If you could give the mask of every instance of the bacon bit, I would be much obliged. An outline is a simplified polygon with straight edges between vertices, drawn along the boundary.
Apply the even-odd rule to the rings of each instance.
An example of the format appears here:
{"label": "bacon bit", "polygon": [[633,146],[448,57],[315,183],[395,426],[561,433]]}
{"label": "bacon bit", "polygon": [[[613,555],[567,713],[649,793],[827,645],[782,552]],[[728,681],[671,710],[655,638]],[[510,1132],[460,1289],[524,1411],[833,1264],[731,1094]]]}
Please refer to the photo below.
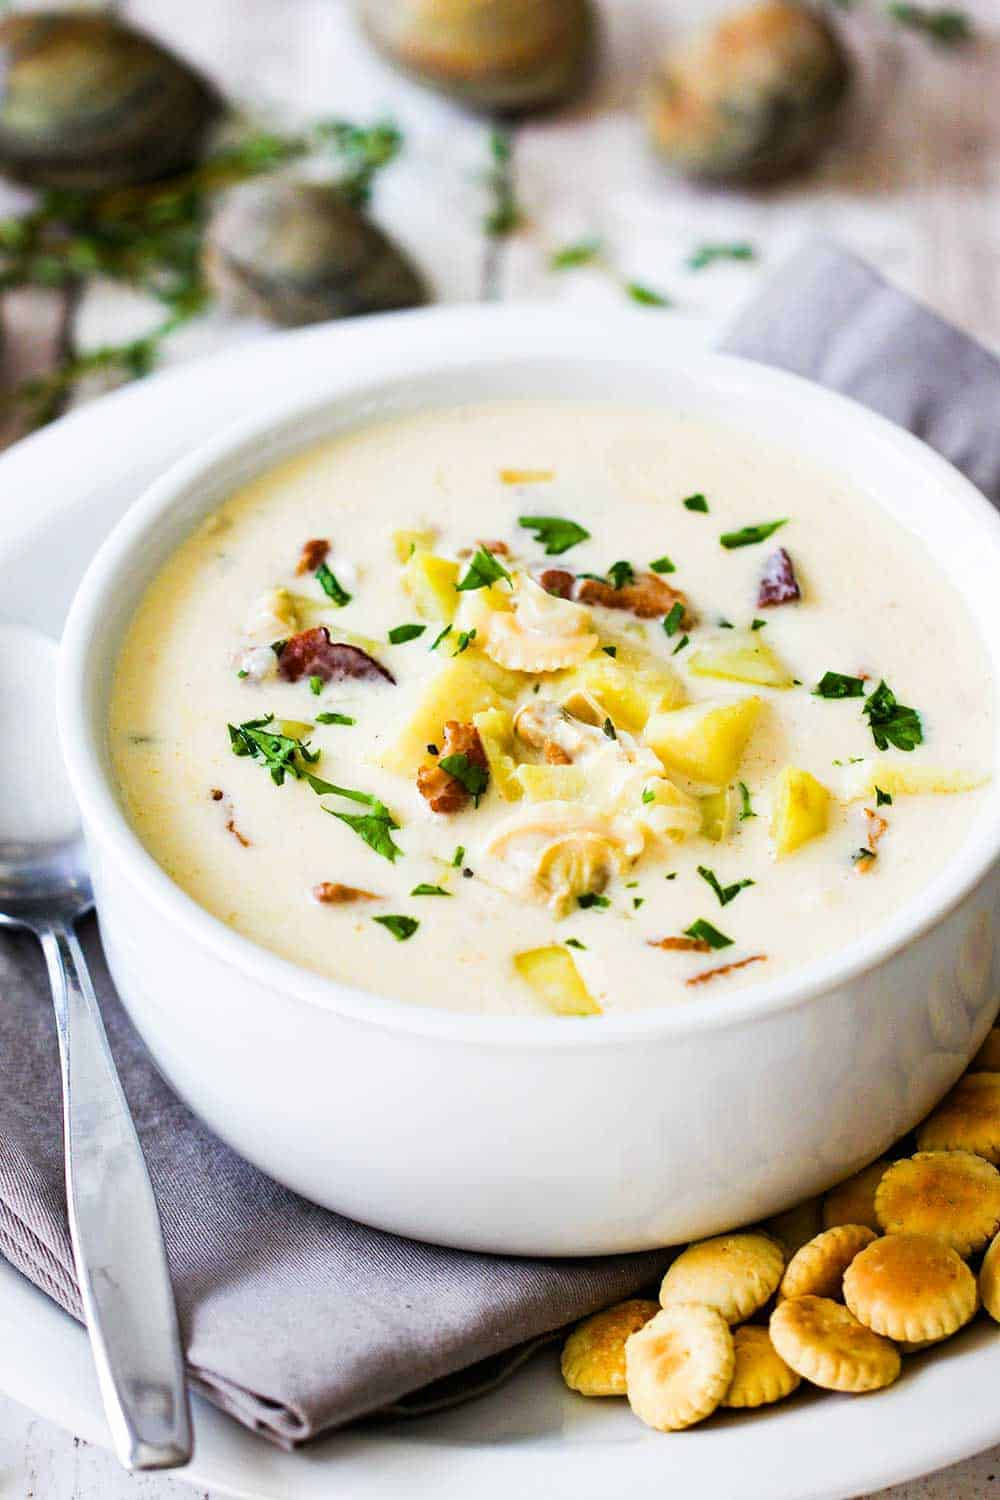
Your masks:
{"label": "bacon bit", "polygon": [[501,540],[482,540],[476,542],[475,546],[465,547],[459,549],[456,555],[460,558],[467,558],[473,556],[475,552],[481,548],[486,550],[495,555],[504,556],[509,556],[511,552],[510,546]]}
{"label": "bacon bit", "polygon": [[211,790],[210,795],[212,800],[217,802],[222,800],[224,796],[224,793],[221,789],[215,788]]}
{"label": "bacon bit", "polygon": [[565,765],[572,764],[572,757],[557,743],[553,740],[546,740],[544,747],[544,756],[546,763],[553,765]]}
{"label": "bacon bit", "polygon": [[225,794],[220,788],[211,788],[210,797],[213,802],[219,802],[226,801],[225,811],[228,815],[225,826],[227,831],[233,835],[243,847],[251,847],[251,841],[242,834],[235,824],[235,816],[232,803],[225,798]]}
{"label": "bacon bit", "polygon": [[[448,814],[461,810],[469,800],[469,793],[460,781],[438,765],[421,767],[417,774],[417,788],[435,813]],[[445,723],[442,758],[463,753],[472,764],[478,765],[484,771],[488,770],[488,763],[478,730],[471,723],[462,723],[452,720]]]}
{"label": "bacon bit", "polygon": [[766,961],[766,955],[758,954],[739,961],[733,962],[701,973],[688,978],[685,982],[687,986],[694,986],[709,982],[716,978],[730,973],[760,961]]}
{"label": "bacon bit", "polygon": [[304,543],[296,569],[296,575],[314,572],[324,563],[332,545],[328,539],[311,539]]}
{"label": "bacon bit", "polygon": [[555,476],[554,470],[546,469],[526,469],[504,468],[500,470],[500,480],[506,484],[519,484],[552,481]]}
{"label": "bacon bit", "polygon": [[317,676],[325,682],[352,679],[384,680],[395,684],[395,679],[388,670],[361,648],[341,642],[332,642],[328,628],[322,625],[296,634],[287,641],[278,660],[278,674],[287,681],[294,682],[305,676]]}
{"label": "bacon bit", "polygon": [[757,606],[763,608],[800,600],[801,594],[790,555],[785,549],[779,547],[765,561],[759,583]]}
{"label": "bacon bit", "polygon": [[684,936],[680,937],[668,937],[658,940],[649,940],[647,945],[668,951],[684,951],[711,952],[711,945],[706,940]]}
{"label": "bacon bit", "polygon": [[546,592],[556,597],[567,599],[572,597],[575,580],[574,575],[568,571],[556,568],[550,568],[544,570],[539,576],[538,582]]}
{"label": "bacon bit", "polygon": [[683,594],[675,590],[654,573],[639,573],[633,582],[617,589],[612,584],[599,579],[581,579],[576,591],[576,599],[585,604],[598,604],[610,609],[627,610],[643,620],[666,616],[678,600],[686,609],[681,624],[689,627],[693,620],[687,610],[687,600]]}
{"label": "bacon bit", "polygon": [[231,815],[226,824],[226,830],[232,834],[244,848],[251,846],[251,841],[244,836],[235,825],[234,816]]}
{"label": "bacon bit", "polygon": [[366,901],[379,899],[374,893],[337,882],[322,881],[312,889],[313,899],[322,904],[331,904],[336,905],[349,903],[360,900]]}
{"label": "bacon bit", "polygon": [[869,824],[869,835],[868,839],[869,847],[874,854],[878,843],[889,827],[887,819],[871,809],[864,808],[865,816]]}

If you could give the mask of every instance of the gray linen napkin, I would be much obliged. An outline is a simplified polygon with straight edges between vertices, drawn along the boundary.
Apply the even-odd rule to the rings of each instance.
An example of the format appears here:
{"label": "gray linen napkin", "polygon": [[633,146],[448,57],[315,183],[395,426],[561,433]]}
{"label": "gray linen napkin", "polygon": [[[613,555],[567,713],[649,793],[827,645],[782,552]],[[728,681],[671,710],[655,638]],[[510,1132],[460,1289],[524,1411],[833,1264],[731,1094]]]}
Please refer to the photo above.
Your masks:
{"label": "gray linen napkin", "polygon": [[[201,1126],[160,1079],[113,993],[92,922],[83,932],[112,1045],[144,1147],[162,1214],[193,1384],[241,1422],[286,1448],[368,1412],[429,1410],[492,1387],[559,1326],[642,1287],[663,1269],[671,1253],[570,1261],[504,1258],[444,1250],[380,1233],[308,1204],[242,1161]],[[833,384],[920,432],[1000,502],[1000,364],[973,342],[893,290],[857,259],[823,246],[797,256],[740,322],[727,344],[732,351],[783,365]],[[0,933],[0,1253],[73,1315],[80,1316],[65,1213],[56,1046],[42,963],[32,938]]]}

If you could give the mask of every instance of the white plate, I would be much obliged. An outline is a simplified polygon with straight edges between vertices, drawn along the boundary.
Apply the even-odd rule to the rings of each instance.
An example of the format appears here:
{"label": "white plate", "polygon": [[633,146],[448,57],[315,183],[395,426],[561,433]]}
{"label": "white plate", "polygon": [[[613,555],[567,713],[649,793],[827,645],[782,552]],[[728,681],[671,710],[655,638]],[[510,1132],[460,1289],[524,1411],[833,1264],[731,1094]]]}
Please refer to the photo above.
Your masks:
{"label": "white plate", "polygon": [[[720,1500],[844,1500],[957,1461],[1000,1440],[1000,1407],[995,1396],[1000,1360],[996,1331],[984,1323],[931,1356],[908,1362],[899,1385],[867,1400],[806,1395],[770,1412],[728,1416],[668,1439],[640,1427],[621,1402],[585,1402],[563,1391],[552,1351],[539,1355],[500,1392],[452,1411],[412,1422],[367,1424],[291,1455],[281,1454],[201,1401],[195,1401],[196,1457],[185,1479],[242,1500],[372,1500],[403,1491],[410,1500],[502,1500],[515,1493],[521,1500],[588,1500],[626,1493],[635,1500],[674,1494]],[[72,593],[97,545],[127,506],[164,467],[227,422],[281,394],[322,392],[329,366],[391,342],[398,318],[428,317],[420,313],[271,337],[164,374],[80,410],[0,457],[0,614],[58,634]],[[108,1443],[84,1332],[27,1281],[0,1260],[0,1390],[92,1442]],[[663,315],[665,337],[701,345],[709,330],[672,315]],[[437,309],[435,319],[463,315]]]}

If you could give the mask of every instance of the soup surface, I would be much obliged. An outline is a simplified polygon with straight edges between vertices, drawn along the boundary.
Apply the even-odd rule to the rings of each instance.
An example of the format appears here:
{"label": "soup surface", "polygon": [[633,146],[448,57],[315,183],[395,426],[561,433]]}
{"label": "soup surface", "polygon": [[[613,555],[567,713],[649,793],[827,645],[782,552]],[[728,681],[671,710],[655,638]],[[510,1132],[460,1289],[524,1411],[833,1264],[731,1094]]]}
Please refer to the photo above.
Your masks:
{"label": "soup surface", "polygon": [[990,764],[992,695],[986,654],[960,598],[917,541],[841,479],[740,434],[654,408],[516,400],[456,408],[370,425],[285,462],[233,495],[170,558],[141,601],[118,662],[110,719],[111,749],[126,813],[149,851],[180,886],[224,923],[294,962],[366,990],[455,1010],[526,1014],[622,1012],[717,996],[797,967],[875,930],[939,872],[974,824]]}

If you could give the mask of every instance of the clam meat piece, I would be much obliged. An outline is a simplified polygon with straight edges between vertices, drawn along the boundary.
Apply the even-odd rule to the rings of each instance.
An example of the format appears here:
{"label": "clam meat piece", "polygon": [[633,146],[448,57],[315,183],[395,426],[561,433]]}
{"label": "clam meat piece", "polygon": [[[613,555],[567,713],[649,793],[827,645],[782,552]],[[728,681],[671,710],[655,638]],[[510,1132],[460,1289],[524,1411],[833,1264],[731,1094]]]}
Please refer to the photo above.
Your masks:
{"label": "clam meat piece", "polygon": [[789,0],[765,0],[727,15],[711,29],[685,41],[665,56],[646,91],[643,108],[651,140],[662,157],[681,173],[699,179],[753,183],[776,179],[806,164],[833,139],[850,78],[850,62],[831,25],[810,6]]}
{"label": "clam meat piece", "polygon": [[553,105],[571,96],[586,81],[593,52],[595,29],[590,0],[361,0],[361,17],[369,35],[386,57],[414,78],[480,111],[515,113]]}
{"label": "clam meat piece", "polygon": [[209,81],[158,42],[107,14],[82,11],[36,11],[8,15],[0,21],[0,171],[17,180],[47,188],[96,190],[153,180],[191,166],[199,157],[208,129],[222,110],[222,100]]}
{"label": "clam meat piece", "polygon": [[352,315],[415,306],[427,300],[421,276],[393,243],[331,185],[271,177],[246,182],[229,190],[218,202],[206,229],[203,253],[205,275],[217,296],[236,309],[289,327]]}

